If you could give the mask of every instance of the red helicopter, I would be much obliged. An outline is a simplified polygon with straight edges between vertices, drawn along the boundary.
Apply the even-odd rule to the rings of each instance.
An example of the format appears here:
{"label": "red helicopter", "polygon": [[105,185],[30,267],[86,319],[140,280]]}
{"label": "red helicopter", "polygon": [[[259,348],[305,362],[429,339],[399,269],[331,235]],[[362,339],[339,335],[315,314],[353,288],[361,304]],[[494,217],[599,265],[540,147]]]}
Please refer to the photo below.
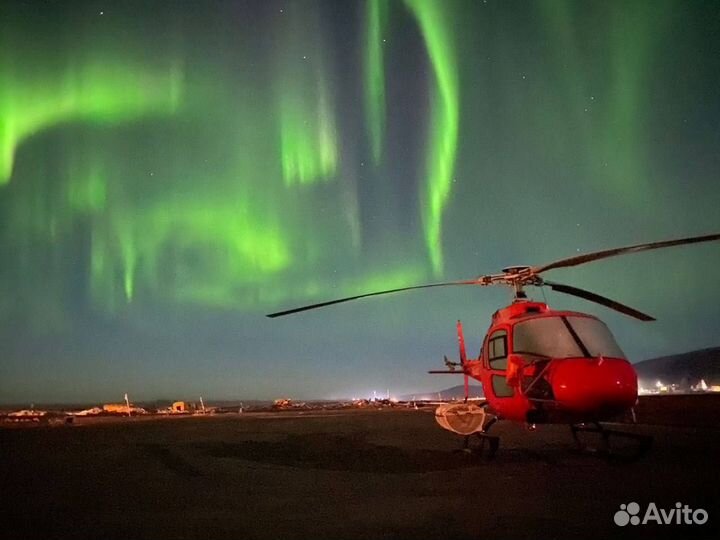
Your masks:
{"label": "red helicopter", "polygon": [[[619,255],[695,243],[720,240],[720,233],[623,247],[579,255],[540,266],[515,266],[506,268],[499,274],[484,275],[474,279],[427,284],[369,293],[310,305],[269,314],[273,318],[368,297],[424,288],[463,285],[505,285],[515,290],[512,304],[495,312],[478,358],[467,358],[461,322],[457,323],[460,359],[457,363],[444,358],[448,369],[429,373],[463,374],[465,384],[465,402],[441,405],[436,411],[436,419],[442,427],[465,436],[464,449],[469,451],[470,435],[476,434],[481,440],[480,453],[484,451],[485,440],[489,442],[489,458],[496,454],[499,438],[488,435],[489,429],[500,419],[525,423],[533,430],[537,424],[569,424],[576,443],[583,447],[577,432],[592,432],[601,434],[605,453],[609,453],[609,439],[612,435],[640,440],[639,454],[649,448],[650,438],[632,433],[610,430],[599,424],[632,410],[638,399],[637,374],[605,324],[594,316],[578,312],[553,310],[545,303],[528,300],[523,288],[549,286],[552,290],[592,301],[642,321],[654,321],[653,317],[615,301],[583,289],[543,279],[541,273],[555,269],[575,266]],[[468,382],[470,377],[481,382],[486,400],[479,404],[468,401]]]}

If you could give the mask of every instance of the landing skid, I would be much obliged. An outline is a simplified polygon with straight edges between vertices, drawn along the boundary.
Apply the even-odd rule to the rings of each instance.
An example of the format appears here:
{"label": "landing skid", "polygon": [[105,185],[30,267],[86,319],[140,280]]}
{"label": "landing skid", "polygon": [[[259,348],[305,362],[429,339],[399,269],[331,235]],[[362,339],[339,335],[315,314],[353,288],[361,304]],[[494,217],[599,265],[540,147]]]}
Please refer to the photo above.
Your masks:
{"label": "landing skid", "polygon": [[[488,434],[490,427],[497,422],[497,418],[493,418],[485,425],[482,431],[469,435],[464,436],[463,447],[457,451],[481,457],[489,461],[493,459],[499,447],[499,436],[493,436]],[[471,445],[471,437],[476,436],[479,440],[479,444],[475,446]],[[486,450],[486,442],[487,444],[487,453]]]}
{"label": "landing skid", "polygon": [[[644,435],[622,431],[606,429],[599,422],[595,422],[588,424],[576,424],[570,425],[572,435],[578,451],[590,453],[612,461],[632,461],[641,458],[650,448],[653,440],[651,436]],[[579,436],[578,433],[594,433],[600,435],[599,445],[595,447],[584,443]],[[623,447],[621,451],[610,443],[612,438],[621,439],[632,441],[637,444]]]}

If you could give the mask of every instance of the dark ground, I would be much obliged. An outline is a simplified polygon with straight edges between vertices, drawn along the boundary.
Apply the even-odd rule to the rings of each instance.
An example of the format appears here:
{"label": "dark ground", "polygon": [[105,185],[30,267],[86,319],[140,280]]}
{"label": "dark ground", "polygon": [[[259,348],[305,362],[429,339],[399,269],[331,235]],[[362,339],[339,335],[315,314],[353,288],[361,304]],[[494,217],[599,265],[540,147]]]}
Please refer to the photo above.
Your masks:
{"label": "dark ground", "polygon": [[[438,428],[430,411],[398,410],[286,413],[91,423],[68,427],[0,430],[0,538],[92,538],[101,539],[192,538],[213,539],[396,538],[659,538],[717,537],[720,514],[719,424],[720,398],[695,399],[655,398],[641,402],[641,421],[688,425],[638,425],[630,429],[655,436],[653,448],[643,459],[632,463],[611,463],[594,456],[574,453],[566,426],[540,427],[533,434],[516,425],[497,425],[502,444],[495,460],[490,463],[453,452],[461,439]],[[709,521],[704,525],[614,525],[613,516],[621,504],[633,501],[669,509],[677,502],[708,511]]]}

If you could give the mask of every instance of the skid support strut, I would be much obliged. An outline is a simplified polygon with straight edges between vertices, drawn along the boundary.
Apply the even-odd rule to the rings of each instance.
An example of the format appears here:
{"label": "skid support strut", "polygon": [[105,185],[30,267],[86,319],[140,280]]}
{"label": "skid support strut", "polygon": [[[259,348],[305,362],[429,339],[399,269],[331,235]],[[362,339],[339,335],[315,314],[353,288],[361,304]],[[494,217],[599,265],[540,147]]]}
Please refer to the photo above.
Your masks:
{"label": "skid support strut", "polygon": [[[499,420],[496,418],[492,418],[483,428],[482,430],[471,435],[465,435],[463,445],[461,451],[482,457],[488,460],[492,460],[497,452],[499,445],[499,437],[490,435],[488,433],[489,429]],[[476,436],[479,440],[479,444],[476,446],[471,446],[471,437]],[[487,452],[484,450],[487,442]]]}
{"label": "skid support strut", "polygon": [[[651,436],[623,431],[607,429],[598,422],[591,422],[593,423],[575,424],[570,425],[572,435],[575,443],[578,450],[592,453],[609,459],[616,460],[628,461],[640,458],[650,449],[653,440]],[[601,435],[598,447],[589,446],[581,440],[579,433],[593,433]],[[634,442],[634,445],[622,447],[622,450],[616,449],[610,441],[616,439]]]}

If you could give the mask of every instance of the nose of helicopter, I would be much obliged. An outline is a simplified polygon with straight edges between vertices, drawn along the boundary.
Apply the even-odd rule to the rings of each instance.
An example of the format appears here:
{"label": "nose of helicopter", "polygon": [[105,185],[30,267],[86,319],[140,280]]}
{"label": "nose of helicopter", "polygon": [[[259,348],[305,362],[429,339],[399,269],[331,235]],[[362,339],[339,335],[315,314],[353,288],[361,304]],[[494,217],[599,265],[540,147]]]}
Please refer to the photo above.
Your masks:
{"label": "nose of helicopter", "polygon": [[637,376],[635,370],[627,360],[602,358],[580,358],[555,360],[550,379],[555,398],[563,408],[581,414],[590,414],[605,417],[617,414],[634,406],[637,399]]}

